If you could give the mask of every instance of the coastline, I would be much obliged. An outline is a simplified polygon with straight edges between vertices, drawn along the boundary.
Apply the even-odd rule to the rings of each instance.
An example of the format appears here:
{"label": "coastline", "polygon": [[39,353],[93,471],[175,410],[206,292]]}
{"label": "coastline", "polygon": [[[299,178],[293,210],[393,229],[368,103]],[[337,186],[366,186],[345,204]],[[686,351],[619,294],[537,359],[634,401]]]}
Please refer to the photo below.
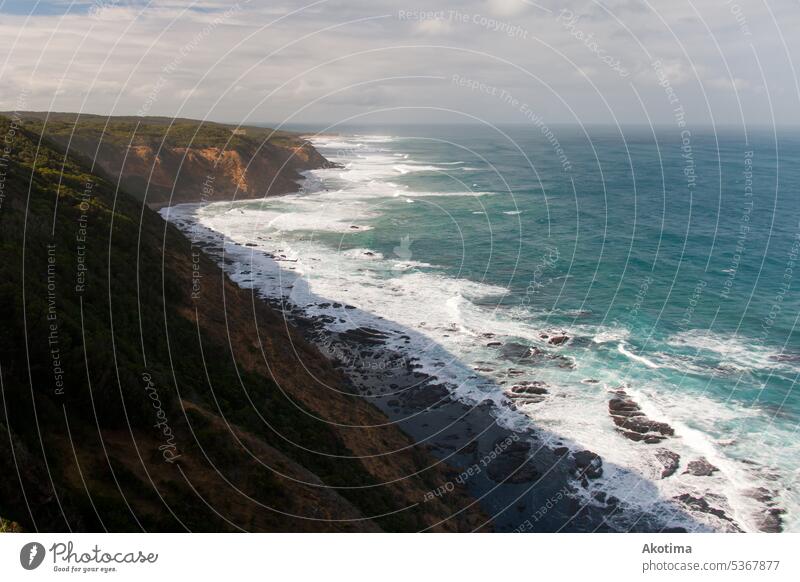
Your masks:
{"label": "coastline", "polygon": [[[505,290],[463,279],[448,279],[434,265],[411,260],[407,227],[389,236],[401,246],[375,244],[382,234],[368,206],[388,199],[411,203],[427,195],[471,196],[476,192],[438,193],[434,187],[408,188],[393,181],[399,173],[446,171],[465,162],[413,158],[389,144],[399,137],[356,135],[329,137],[312,144],[337,160],[347,161],[346,172],[305,171],[300,194],[265,203],[178,207],[161,214],[194,235],[236,283],[267,301],[350,377],[353,392],[372,402],[407,433],[456,469],[455,482],[465,484],[490,515],[500,514],[496,526],[502,531],[782,531],[784,510],[771,487],[738,487],[728,479],[727,465],[704,448],[681,420],[660,410],[636,382],[611,378],[602,367],[580,366],[582,348],[615,339],[604,329],[591,333],[579,325],[566,327],[511,325],[503,320],[478,321],[483,311],[472,301]],[[306,231],[330,235],[363,234],[337,251],[306,240]],[[758,465],[743,460],[744,471]],[[340,152],[353,152],[351,157],[340,158]],[[582,379],[571,371],[582,368]],[[492,466],[481,462],[488,455]]]}
{"label": "coastline", "polygon": [[211,204],[219,202],[232,202],[244,200],[254,200],[279,197],[297,193],[302,189],[302,182],[295,182],[294,187],[287,185],[285,188],[279,189],[275,192],[271,192],[265,196],[260,197],[254,196],[250,196],[245,192],[241,192],[242,196],[232,199],[227,199],[223,198],[216,200],[210,200],[208,196],[201,195],[194,198],[190,197],[185,200],[181,199],[178,203],[167,201],[145,202],[146,206],[151,210],[158,212],[163,209],[183,204]]}
{"label": "coastline", "polygon": [[561,442],[547,443],[535,430],[517,431],[499,425],[492,411],[494,404],[489,399],[474,407],[456,399],[436,378],[421,371],[419,362],[387,347],[382,333],[368,328],[356,329],[349,333],[338,333],[327,329],[324,322],[307,316],[303,311],[280,300],[264,298],[276,309],[345,374],[355,392],[375,405],[418,445],[424,446],[443,463],[451,468],[451,479],[440,484],[422,499],[422,503],[448,494],[455,485],[464,485],[491,518],[494,529],[499,532],[526,531],[610,532],[615,530],[605,519],[614,512],[615,501],[611,499],[605,508],[583,502],[578,490],[580,481],[594,478],[602,473],[602,468],[591,464],[592,454],[587,450],[584,457],[570,455]]}
{"label": "coastline", "polygon": [[[236,190],[234,199],[226,196],[215,197],[216,192],[212,186],[209,191],[203,191],[197,196],[188,195],[181,196],[180,200],[164,200],[145,203],[152,210],[158,212],[163,209],[181,204],[209,204],[219,202],[229,202],[247,200],[255,200],[280,197],[300,192],[303,187],[303,182],[306,178],[305,173],[310,170],[341,167],[336,163],[331,161],[322,156],[306,135],[296,134],[297,138],[303,140],[301,148],[310,147],[314,154],[308,158],[315,160],[307,163],[308,168],[301,173],[299,178],[286,181],[275,180],[271,183],[269,191],[264,195],[257,191],[247,190]],[[279,172],[283,170],[286,164],[282,167]]]}
{"label": "coastline", "polygon": [[[423,504],[464,487],[491,519],[482,525],[501,532],[665,532],[708,531],[708,527],[676,507],[671,517],[680,514],[679,523],[696,523],[695,528],[672,525],[670,516],[628,513],[617,498],[593,487],[603,474],[603,460],[593,452],[533,426],[520,430],[498,424],[497,404],[488,398],[476,406],[461,401],[433,375],[423,371],[421,361],[391,348],[386,332],[365,326],[339,333],[327,327],[328,317],[310,314],[281,295],[272,297],[259,292],[249,283],[251,271],[243,271],[244,280],[226,269],[235,262],[253,261],[257,252],[260,269],[268,262],[275,273],[282,270],[281,263],[289,259],[277,252],[264,252],[227,240],[220,244],[219,235],[199,223],[186,220],[185,210],[193,211],[206,204],[189,203],[162,208],[161,214],[185,233],[192,231],[192,242],[229,274],[234,283],[269,305],[343,373],[352,392],[378,408],[417,445],[423,446],[446,466],[449,480],[439,483],[418,501]],[[353,306],[319,298],[318,306],[338,308],[350,316],[358,316],[360,310]]]}

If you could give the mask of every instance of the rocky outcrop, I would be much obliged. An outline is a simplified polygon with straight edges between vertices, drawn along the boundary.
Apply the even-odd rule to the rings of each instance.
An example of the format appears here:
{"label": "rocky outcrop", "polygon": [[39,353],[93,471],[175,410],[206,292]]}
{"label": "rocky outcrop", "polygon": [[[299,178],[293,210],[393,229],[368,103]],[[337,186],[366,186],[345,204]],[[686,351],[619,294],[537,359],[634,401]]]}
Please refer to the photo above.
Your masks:
{"label": "rocky outcrop", "polygon": [[503,393],[516,405],[523,405],[543,402],[545,399],[545,395],[549,393],[544,382],[536,381],[526,381],[514,385]]}
{"label": "rocky outcrop", "polygon": [[730,523],[733,528],[738,532],[738,527],[733,524],[733,520],[721,509],[712,505],[706,498],[702,497],[694,496],[688,493],[677,495],[674,499],[684,504],[688,508],[696,512],[709,514]]}
{"label": "rocky outcrop", "polygon": [[125,118],[108,118],[90,115],[52,114],[47,118],[35,113],[21,113],[23,123],[36,132],[41,132],[72,154],[91,161],[94,168],[153,207],[186,202],[212,202],[259,198],[278,195],[296,191],[303,171],[331,165],[312,145],[297,135],[265,128],[245,127],[188,120],[173,120],[171,125],[162,118],[138,118],[135,123]]}
{"label": "rocky outcrop", "polygon": [[593,452],[588,450],[584,450],[573,453],[574,467],[574,476],[585,484],[587,479],[596,479],[601,477],[603,473],[602,460],[600,456]]}
{"label": "rocky outcrop", "polygon": [[680,463],[680,455],[667,449],[657,449],[655,455],[656,459],[660,462],[663,467],[661,471],[661,478],[664,479],[674,475],[678,468]]}
{"label": "rocky outcrop", "polygon": [[500,355],[505,359],[516,364],[521,365],[539,366],[540,365],[554,365],[564,369],[574,369],[575,365],[574,361],[569,357],[559,354],[546,351],[535,346],[531,346],[514,342],[508,342],[500,347]]}
{"label": "rocky outcrop", "polygon": [[688,463],[687,468],[684,474],[690,474],[696,476],[710,476],[719,470],[719,469],[710,463],[703,457],[702,457]]}
{"label": "rocky outcrop", "polygon": [[615,391],[615,396],[610,400],[608,405],[609,413],[621,433],[627,438],[634,441],[639,441],[649,444],[659,443],[668,437],[674,435],[674,429],[666,423],[652,420],[647,417],[636,402],[629,398],[624,390],[620,389]]}

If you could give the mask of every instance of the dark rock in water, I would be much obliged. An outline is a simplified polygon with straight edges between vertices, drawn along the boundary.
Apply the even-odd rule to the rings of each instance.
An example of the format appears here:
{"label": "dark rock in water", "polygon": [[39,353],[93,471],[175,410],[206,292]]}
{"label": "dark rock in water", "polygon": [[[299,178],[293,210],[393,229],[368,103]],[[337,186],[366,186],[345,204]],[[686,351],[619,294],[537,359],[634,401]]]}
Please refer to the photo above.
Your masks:
{"label": "dark rock in water", "polygon": [[800,354],[796,353],[783,353],[781,354],[769,356],[769,360],[777,362],[800,362]]}
{"label": "dark rock in water", "polygon": [[488,476],[494,481],[515,484],[526,483],[534,480],[540,476],[529,457],[530,443],[522,441],[518,441],[510,444],[493,460],[488,464],[487,471]]}
{"label": "dark rock in water", "polygon": [[663,465],[661,476],[662,479],[672,476],[677,471],[680,461],[680,455],[667,449],[657,449],[655,455],[656,459]]}
{"label": "dark rock in water", "polygon": [[356,307],[351,305],[344,305],[345,309],[352,310],[356,309]]}
{"label": "dark rock in water", "polygon": [[535,354],[533,349],[536,349],[526,345],[513,342],[509,342],[504,344],[500,354],[506,359],[517,362],[528,361],[532,360]]}
{"label": "dark rock in water", "polygon": [[759,520],[758,527],[760,531],[767,533],[779,533],[783,531],[781,515],[786,512],[782,509],[774,508],[770,508],[763,514]]}
{"label": "dark rock in water", "polygon": [[723,510],[711,506],[705,498],[701,497],[695,497],[688,493],[684,493],[673,498],[683,503],[692,510],[703,513],[713,515],[721,519],[732,522],[731,518],[727,516]]}
{"label": "dark rock in water", "polygon": [[545,387],[546,383],[535,381],[523,382],[515,385],[503,393],[513,401],[514,405],[523,405],[543,402],[545,399],[544,395],[549,393]]}
{"label": "dark rock in water", "polygon": [[574,361],[569,358],[560,355],[558,356],[552,356],[550,359],[556,362],[559,368],[566,369],[575,369],[575,365]]}
{"label": "dark rock in water", "polygon": [[517,376],[524,375],[525,371],[524,370],[514,369],[512,368],[507,371],[507,375],[510,376]]}
{"label": "dark rock in water", "polygon": [[559,354],[554,354],[546,352],[534,346],[530,346],[514,342],[506,342],[500,350],[501,357],[516,364],[525,365],[539,365],[549,363],[555,364],[563,369],[575,369],[575,364],[572,359]]}
{"label": "dark rock in water", "polygon": [[600,456],[588,450],[583,450],[573,454],[575,465],[575,469],[573,473],[576,478],[583,479],[581,478],[595,479],[601,477],[603,473],[602,464],[602,460]]}
{"label": "dark rock in water", "polygon": [[599,380],[591,378],[585,378],[587,379],[583,379],[581,382],[585,384],[595,384],[599,383]]}
{"label": "dark rock in water", "polygon": [[633,401],[628,399],[616,398],[609,401],[608,406],[610,411],[614,412],[619,411],[639,411],[639,406]]}
{"label": "dark rock in water", "polygon": [[745,491],[744,495],[762,503],[768,503],[774,500],[774,493],[771,491],[763,487],[757,487]]}
{"label": "dark rock in water", "polygon": [[633,417],[643,417],[646,415],[639,410],[619,410],[614,412],[615,413],[611,416],[626,417],[630,418]]}
{"label": "dark rock in water", "polygon": [[592,315],[592,310],[586,310],[580,309],[582,310],[574,310],[565,312],[564,315],[569,317],[578,318],[583,318],[588,317]]}
{"label": "dark rock in water", "polygon": [[620,430],[620,433],[625,437],[635,442],[643,442],[647,444],[658,444],[667,439],[667,437],[661,435],[655,434],[635,432],[633,431]]}
{"label": "dark rock in water", "polygon": [[[388,335],[378,330],[366,327],[361,327],[341,332],[340,336],[345,340],[364,345],[382,345],[388,337]],[[333,304],[334,307],[341,307],[341,304]]]}
{"label": "dark rock in water", "polygon": [[527,394],[548,394],[547,386],[544,382],[534,381],[529,382],[523,382],[515,385],[510,388],[510,392],[514,395]]}
{"label": "dark rock in water", "polygon": [[537,404],[545,401],[547,399],[543,396],[529,396],[524,398],[514,399],[510,405],[509,405],[512,410],[517,410],[519,406],[522,406],[530,404]]}
{"label": "dark rock in water", "polygon": [[719,470],[719,469],[708,462],[705,458],[701,457],[699,459],[692,461],[687,465],[687,469],[683,474],[690,474],[696,476],[710,476]]}
{"label": "dark rock in water", "polygon": [[613,416],[615,424],[625,431],[631,431],[642,434],[651,433],[659,433],[665,436],[670,436],[674,435],[674,430],[668,424],[661,422],[651,420],[644,416],[635,413],[630,416],[620,415]]}
{"label": "dark rock in water", "polygon": [[572,337],[570,341],[570,347],[588,347],[593,345],[594,343],[591,337],[583,336],[576,337]]}
{"label": "dark rock in water", "polygon": [[608,402],[609,413],[622,434],[631,440],[651,444],[659,443],[668,436],[674,436],[674,429],[666,423],[650,420],[641,410],[636,402],[628,398],[624,390],[616,390],[617,395]]}
{"label": "dark rock in water", "polygon": [[494,341],[486,344],[487,347],[498,347],[503,345],[502,342]]}
{"label": "dark rock in water", "polygon": [[560,446],[562,447],[556,447],[553,451],[556,456],[561,457],[565,456],[569,451],[570,450],[566,447]]}
{"label": "dark rock in water", "polygon": [[564,335],[556,335],[558,336],[553,336],[549,338],[548,343],[554,345],[561,345],[565,343],[570,339],[568,336]]}

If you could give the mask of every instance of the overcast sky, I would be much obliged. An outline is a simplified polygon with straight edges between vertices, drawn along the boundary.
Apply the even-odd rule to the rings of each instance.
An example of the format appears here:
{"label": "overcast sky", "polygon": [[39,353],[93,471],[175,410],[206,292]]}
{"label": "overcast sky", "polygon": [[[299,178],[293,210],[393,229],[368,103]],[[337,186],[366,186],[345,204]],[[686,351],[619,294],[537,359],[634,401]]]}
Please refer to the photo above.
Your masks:
{"label": "overcast sky", "polygon": [[70,1],[0,0],[0,108],[178,116],[240,122],[313,123],[412,121],[420,122],[485,120],[495,123],[530,123],[539,117],[547,123],[675,123],[681,108],[690,124],[792,125],[800,123],[800,93],[794,60],[799,56],[800,4],[789,0],[658,0],[554,1],[470,0],[437,3],[399,0],[241,1],[123,0]]}

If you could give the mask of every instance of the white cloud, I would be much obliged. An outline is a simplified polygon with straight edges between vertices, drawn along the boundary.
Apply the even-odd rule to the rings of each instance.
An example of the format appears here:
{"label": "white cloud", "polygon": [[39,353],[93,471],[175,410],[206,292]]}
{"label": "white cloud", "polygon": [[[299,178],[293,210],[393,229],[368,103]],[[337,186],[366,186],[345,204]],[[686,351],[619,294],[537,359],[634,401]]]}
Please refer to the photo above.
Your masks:
{"label": "white cloud", "polygon": [[[791,70],[779,31],[769,12],[741,3],[749,37],[726,4],[711,0],[669,3],[609,1],[601,5],[584,0],[536,2],[555,10],[551,14],[522,0],[464,0],[440,6],[402,2],[403,11],[457,10],[462,18],[399,19],[397,0],[331,0],[303,10],[306,0],[288,0],[285,6],[264,0],[240,1],[241,8],[220,19],[236,3],[163,0],[141,12],[142,3],[129,1],[107,8],[96,20],[83,13],[32,16],[25,25],[26,15],[2,14],[0,25],[0,109],[12,108],[21,89],[31,87],[27,100],[31,109],[79,110],[98,112],[135,113],[160,84],[149,113],[235,120],[280,120],[307,106],[299,119],[333,121],[340,117],[404,103],[453,108],[500,121],[523,122],[518,112],[498,100],[446,81],[456,74],[508,90],[537,110],[550,114],[547,122],[573,121],[570,107],[583,121],[610,122],[606,101],[622,121],[641,122],[642,113],[630,85],[634,85],[658,121],[672,120],[651,62],[658,59],[685,107],[706,115],[703,87],[715,88],[710,97],[717,121],[736,121],[737,111],[729,112],[733,87],[747,94],[749,112],[766,111],[768,91],[780,120],[800,122],[800,109]],[[794,32],[800,25],[800,14],[783,1],[770,1],[791,57],[800,57]],[[622,79],[603,59],[616,59],[632,75]],[[574,25],[556,20],[562,7],[579,17]],[[388,82],[382,78],[402,76],[445,78]],[[439,118],[440,114],[415,112],[423,120]],[[750,47],[756,49],[766,82]],[[299,9],[270,27],[265,25]]]}
{"label": "white cloud", "polygon": [[490,13],[497,16],[511,16],[516,15],[524,11],[531,4],[525,0],[487,0],[487,3]]}
{"label": "white cloud", "polygon": [[420,21],[415,24],[415,28],[416,32],[423,35],[436,36],[445,35],[452,30],[452,24],[450,21],[443,19],[436,18],[434,19],[427,19]]}

